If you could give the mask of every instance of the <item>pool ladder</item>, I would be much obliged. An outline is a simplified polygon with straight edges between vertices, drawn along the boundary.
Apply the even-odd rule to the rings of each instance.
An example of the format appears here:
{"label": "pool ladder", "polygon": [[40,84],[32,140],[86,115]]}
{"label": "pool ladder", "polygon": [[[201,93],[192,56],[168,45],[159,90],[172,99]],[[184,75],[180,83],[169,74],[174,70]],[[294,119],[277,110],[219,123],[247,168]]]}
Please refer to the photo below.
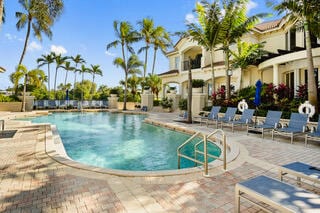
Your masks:
{"label": "pool ladder", "polygon": [[[204,176],[208,176],[208,157],[215,158],[215,159],[223,161],[223,169],[226,170],[226,152],[227,148],[226,143],[226,137],[224,132],[220,129],[217,129],[210,133],[210,134],[206,135],[200,132],[197,132],[193,135],[177,148],[178,164],[178,169],[180,169],[181,165],[181,158],[185,158],[192,161],[197,165],[198,164],[203,165],[204,169]],[[181,149],[188,144],[192,142],[192,140],[200,137],[204,138],[198,142],[194,145],[194,158],[183,154],[181,153]],[[223,146],[222,147],[222,157],[219,157],[209,154],[207,148],[208,143],[212,143],[213,144],[218,143]],[[197,154],[200,154],[204,156],[204,162],[201,161],[197,159]],[[201,152],[198,148],[200,144],[204,143],[204,148]],[[210,138],[210,140],[207,139]]]}

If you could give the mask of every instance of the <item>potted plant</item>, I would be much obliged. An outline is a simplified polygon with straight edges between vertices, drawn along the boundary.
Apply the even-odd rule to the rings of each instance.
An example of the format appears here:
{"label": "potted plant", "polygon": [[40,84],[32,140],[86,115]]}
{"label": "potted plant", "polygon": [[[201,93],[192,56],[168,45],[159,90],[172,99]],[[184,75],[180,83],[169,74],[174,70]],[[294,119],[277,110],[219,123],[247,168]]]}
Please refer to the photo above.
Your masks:
{"label": "potted plant", "polygon": [[169,99],[166,97],[161,100],[161,104],[162,108],[169,112],[171,112],[173,104],[173,100],[171,98]]}
{"label": "potted plant", "polygon": [[117,89],[114,88],[110,90],[110,96],[112,97],[114,97],[118,96],[118,92],[119,93]]}
{"label": "potted plant", "polygon": [[204,80],[200,79],[193,79],[192,82],[192,88],[194,88],[193,91],[195,93],[201,93],[202,91],[202,87],[203,87],[205,83]]}

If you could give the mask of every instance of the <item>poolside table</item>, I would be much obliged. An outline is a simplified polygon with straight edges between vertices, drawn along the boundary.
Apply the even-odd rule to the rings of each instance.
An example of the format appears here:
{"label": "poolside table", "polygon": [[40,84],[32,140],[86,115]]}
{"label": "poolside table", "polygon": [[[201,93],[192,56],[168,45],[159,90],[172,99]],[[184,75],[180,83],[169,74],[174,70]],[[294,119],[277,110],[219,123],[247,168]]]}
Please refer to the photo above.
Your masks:
{"label": "poolside table", "polygon": [[318,195],[300,188],[280,181],[263,175],[236,184],[235,189],[235,212],[240,212],[240,197],[247,201],[257,206],[267,212],[273,212],[275,211],[266,208],[265,204],[276,209],[281,212],[308,213],[313,213],[320,212],[320,196]]}
{"label": "poolside table", "polygon": [[314,167],[310,165],[304,163],[298,162],[292,162],[294,163],[287,164],[280,167],[279,168],[279,177],[281,181],[283,180],[283,176],[287,174],[289,174],[293,175],[297,177],[298,184],[301,184],[301,179],[304,179],[320,184],[320,168]]}

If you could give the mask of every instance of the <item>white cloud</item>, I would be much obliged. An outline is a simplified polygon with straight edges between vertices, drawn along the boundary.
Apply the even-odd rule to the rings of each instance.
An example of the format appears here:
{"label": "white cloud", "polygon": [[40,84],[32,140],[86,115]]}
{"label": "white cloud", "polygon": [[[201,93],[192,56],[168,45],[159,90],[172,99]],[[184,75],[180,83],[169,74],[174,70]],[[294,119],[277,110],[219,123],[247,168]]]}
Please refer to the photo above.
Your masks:
{"label": "white cloud", "polygon": [[13,35],[9,33],[6,33],[5,36],[8,40],[17,40],[17,36]]}
{"label": "white cloud", "polygon": [[30,51],[38,51],[42,49],[42,45],[34,41],[33,41],[28,45],[27,50]]}
{"label": "white cloud", "polygon": [[61,54],[62,55],[67,53],[67,50],[62,46],[51,45],[51,49],[50,47],[51,52],[53,52],[57,54],[57,55]]}
{"label": "white cloud", "polygon": [[108,51],[105,51],[105,54],[108,56],[115,57],[117,55]]}
{"label": "white cloud", "polygon": [[185,17],[186,24],[187,23],[196,23],[197,21],[195,17],[192,13],[188,13]]}
{"label": "white cloud", "polygon": [[247,5],[247,13],[249,13],[251,9],[253,9],[257,7],[259,5],[257,3],[251,0],[250,0]]}

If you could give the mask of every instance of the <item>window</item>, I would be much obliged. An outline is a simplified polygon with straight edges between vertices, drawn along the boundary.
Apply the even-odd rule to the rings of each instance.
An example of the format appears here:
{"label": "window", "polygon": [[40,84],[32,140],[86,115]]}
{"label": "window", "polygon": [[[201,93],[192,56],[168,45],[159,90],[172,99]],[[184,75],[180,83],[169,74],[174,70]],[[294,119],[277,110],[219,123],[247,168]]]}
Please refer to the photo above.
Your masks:
{"label": "window", "polygon": [[174,66],[174,69],[179,69],[180,59],[180,57],[178,56],[176,57],[175,58],[174,64],[175,62]]}
{"label": "window", "polygon": [[[318,75],[318,68],[315,68],[314,71],[314,73],[316,85],[318,85],[319,80]],[[308,70],[305,70],[304,74],[305,76],[305,84],[308,84]]]}
{"label": "window", "polygon": [[287,87],[288,87],[290,91],[289,96],[292,97],[294,96],[294,92],[295,88],[294,83],[294,72],[289,72],[285,74],[285,83]]}
{"label": "window", "polygon": [[294,49],[296,46],[296,29],[292,28],[291,30],[290,28],[290,50],[294,50]]}

